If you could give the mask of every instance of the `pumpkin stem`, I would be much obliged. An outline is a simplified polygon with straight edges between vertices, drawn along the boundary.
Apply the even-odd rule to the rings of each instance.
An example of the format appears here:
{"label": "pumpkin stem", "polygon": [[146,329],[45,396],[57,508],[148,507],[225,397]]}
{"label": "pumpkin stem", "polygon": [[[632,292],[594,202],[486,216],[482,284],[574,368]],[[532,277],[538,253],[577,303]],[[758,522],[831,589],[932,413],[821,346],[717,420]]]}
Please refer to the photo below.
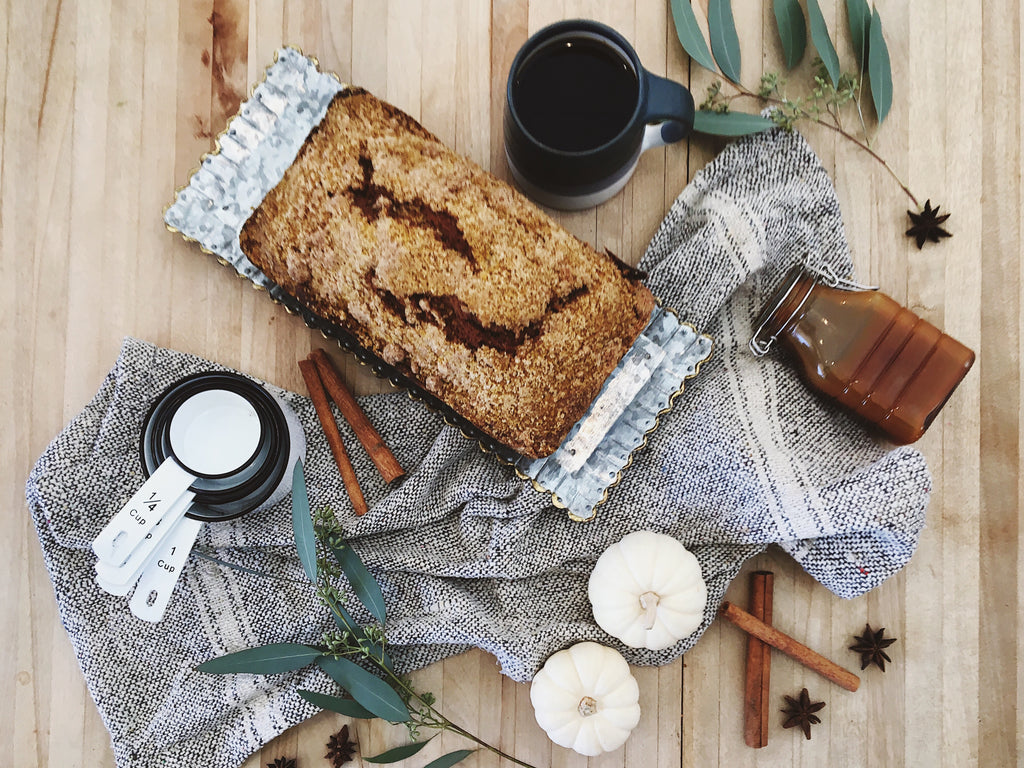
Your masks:
{"label": "pumpkin stem", "polygon": [[651,630],[654,625],[657,613],[657,607],[659,603],[659,595],[651,590],[638,596],[641,607],[646,611],[644,618],[644,629]]}
{"label": "pumpkin stem", "polygon": [[596,700],[589,696],[585,696],[579,701],[578,710],[579,714],[583,717],[587,717],[597,713],[598,709]]}

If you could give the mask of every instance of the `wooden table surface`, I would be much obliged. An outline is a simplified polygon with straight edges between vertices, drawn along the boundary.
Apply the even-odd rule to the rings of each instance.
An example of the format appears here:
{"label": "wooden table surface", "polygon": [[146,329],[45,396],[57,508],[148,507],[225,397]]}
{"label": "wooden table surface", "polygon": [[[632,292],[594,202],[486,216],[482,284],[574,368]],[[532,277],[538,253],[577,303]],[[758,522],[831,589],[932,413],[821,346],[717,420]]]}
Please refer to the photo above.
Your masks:
{"label": "wooden table surface", "polygon": [[[160,213],[282,44],[296,44],[346,81],[362,85],[407,111],[461,152],[504,177],[500,110],[508,63],[529,32],[560,18],[589,17],[608,22],[632,40],[647,68],[689,84],[699,100],[713,77],[688,61],[675,36],[666,0],[422,0],[148,0],[9,0],[0,11],[0,73],[3,86],[0,164],[0,369],[2,377],[0,584],[4,618],[0,630],[0,764],[15,766],[113,766],[107,735],[87,692],[60,622],[24,498],[24,479],[46,445],[95,393],[127,334],[200,355],[303,392],[295,360],[324,341],[163,226]],[[717,621],[685,659],[659,669],[637,669],[644,716],[623,750],[590,761],[550,744],[534,722],[527,686],[503,679],[490,656],[474,651],[417,673],[418,686],[434,691],[449,716],[536,766],[1004,766],[1024,764],[1024,702],[1019,663],[1022,633],[1020,504],[1021,360],[1021,12],[1015,0],[956,3],[879,0],[896,81],[893,110],[874,145],[915,192],[949,210],[952,239],[919,251],[906,236],[908,199],[877,162],[833,133],[811,125],[804,132],[835,180],[859,274],[979,351],[977,365],[920,444],[934,475],[934,491],[919,549],[907,569],[868,595],[848,602],[835,597],[776,549],[749,564],[776,572],[775,625],[851,668],[858,658],[846,648],[867,621],[898,638],[887,673],[867,669],[860,692],[847,694],[778,655],[773,666],[773,704],[806,686],[828,704],[810,742],[772,715],[769,747],[756,751],[743,745],[741,715],[744,637]],[[646,153],[630,186],[598,210],[558,217],[573,233],[635,261],[681,188],[723,145],[697,137],[688,143]],[[734,1],[747,86],[781,61],[770,1]],[[281,756],[298,757],[298,768],[326,767],[324,743],[344,720],[323,714],[281,736],[244,764],[256,768]],[[360,722],[355,728],[360,754],[373,754],[404,739],[403,729]],[[844,61],[851,61],[844,2],[827,0],[822,9]],[[447,734],[407,765],[465,745]],[[349,361],[345,373],[364,392],[377,387]],[[746,574],[734,584],[729,596],[746,604]],[[802,91],[809,63],[790,76],[792,91]],[[483,754],[465,764],[494,767],[499,761]]]}

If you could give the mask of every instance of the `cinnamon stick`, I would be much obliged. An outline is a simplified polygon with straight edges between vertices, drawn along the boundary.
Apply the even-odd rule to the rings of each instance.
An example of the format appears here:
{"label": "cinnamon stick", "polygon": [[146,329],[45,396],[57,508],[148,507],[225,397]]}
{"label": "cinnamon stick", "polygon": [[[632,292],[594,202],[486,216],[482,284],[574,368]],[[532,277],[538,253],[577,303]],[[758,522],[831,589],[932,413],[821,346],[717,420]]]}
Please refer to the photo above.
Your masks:
{"label": "cinnamon stick", "polygon": [[[747,745],[756,748],[767,747],[771,655],[769,646],[753,635],[748,635],[744,706],[744,737]],[[772,624],[773,576],[772,572],[758,571],[751,574],[751,587],[750,614],[768,625]]]}
{"label": "cinnamon stick", "polygon": [[369,510],[346,450],[316,366],[311,360],[301,360],[298,364],[310,395],[311,399],[356,514],[361,516]]}
{"label": "cinnamon stick", "polygon": [[404,475],[405,472],[380,435],[369,420],[331,362],[326,353],[321,349],[317,349],[311,355],[325,388],[386,482],[390,482]]}
{"label": "cinnamon stick", "polygon": [[745,631],[786,654],[795,660],[849,691],[857,691],[860,681],[858,676],[846,670],[782,632],[758,619],[729,602],[725,600],[719,610],[719,614]]}

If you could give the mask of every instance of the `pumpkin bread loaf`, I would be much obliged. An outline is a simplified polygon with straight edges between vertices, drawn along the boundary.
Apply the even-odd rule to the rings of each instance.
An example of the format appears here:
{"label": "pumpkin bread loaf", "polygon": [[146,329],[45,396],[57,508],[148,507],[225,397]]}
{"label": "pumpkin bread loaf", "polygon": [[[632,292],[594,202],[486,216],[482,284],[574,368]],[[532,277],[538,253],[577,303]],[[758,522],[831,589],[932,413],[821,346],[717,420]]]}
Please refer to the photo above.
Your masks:
{"label": "pumpkin bread loaf", "polygon": [[633,269],[571,236],[514,189],[446,147],[408,115],[358,88],[340,92],[281,180],[251,216],[239,236],[243,252],[268,277],[320,318],[346,329],[362,346],[412,379],[480,429],[524,456],[539,457],[553,452],[599,392],[601,386],[647,322],[655,302]]}

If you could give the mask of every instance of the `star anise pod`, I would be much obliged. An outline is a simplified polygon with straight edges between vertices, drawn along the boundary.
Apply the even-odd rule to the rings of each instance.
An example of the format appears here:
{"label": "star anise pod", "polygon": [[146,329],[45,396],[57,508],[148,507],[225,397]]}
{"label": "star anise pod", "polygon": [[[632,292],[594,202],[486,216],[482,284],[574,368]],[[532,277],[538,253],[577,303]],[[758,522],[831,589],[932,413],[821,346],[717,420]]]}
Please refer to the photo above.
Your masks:
{"label": "star anise pod", "polygon": [[811,725],[818,724],[822,721],[815,713],[826,707],[824,702],[811,702],[807,689],[803,688],[798,698],[784,696],[788,706],[781,711],[788,716],[783,724],[783,728],[801,727],[807,739],[811,739]]}
{"label": "star anise pod", "polygon": [[916,213],[908,210],[907,212],[913,224],[911,228],[906,231],[907,236],[915,238],[919,251],[927,240],[937,243],[944,237],[953,236],[941,226],[950,216],[949,213],[939,215],[939,205],[932,210],[929,199],[920,213]]}
{"label": "star anise pod", "polygon": [[272,762],[267,764],[267,768],[296,768],[296,760],[291,758],[279,757]]}
{"label": "star anise pod", "polygon": [[861,654],[861,670],[865,669],[870,664],[875,663],[884,673],[885,669],[885,662],[892,662],[891,658],[883,650],[896,642],[896,638],[884,638],[884,627],[876,632],[866,623],[864,634],[860,636],[854,636],[857,641],[850,649]]}
{"label": "star anise pod", "polygon": [[356,744],[349,739],[349,729],[348,725],[344,725],[339,731],[331,736],[327,744],[328,752],[325,756],[332,764],[335,768],[339,768],[354,758]]}

